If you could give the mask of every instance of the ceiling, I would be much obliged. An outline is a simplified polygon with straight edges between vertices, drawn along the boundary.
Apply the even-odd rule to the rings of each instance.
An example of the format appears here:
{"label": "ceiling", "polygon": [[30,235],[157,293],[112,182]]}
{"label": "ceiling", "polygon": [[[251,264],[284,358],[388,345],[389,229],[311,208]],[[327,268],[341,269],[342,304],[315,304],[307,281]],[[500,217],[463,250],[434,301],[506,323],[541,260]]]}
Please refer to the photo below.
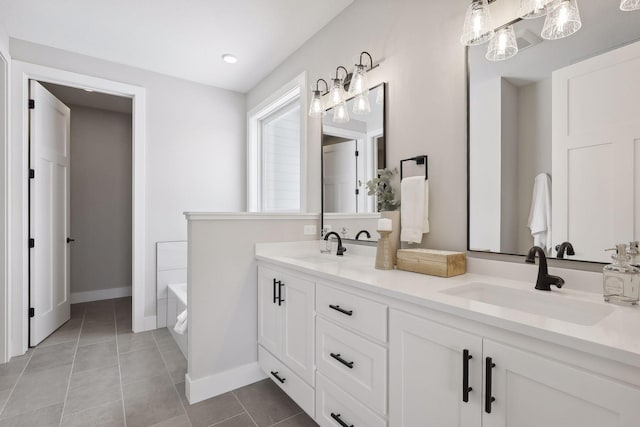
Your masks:
{"label": "ceiling", "polygon": [[57,98],[67,106],[80,106],[128,114],[132,114],[132,100],[126,97],[116,96],[103,93],[53,84],[43,82],[42,84]]}
{"label": "ceiling", "polygon": [[[10,0],[8,18],[2,10],[11,37],[70,51],[210,85],[246,93],[265,77],[285,59],[349,5],[354,0],[235,0],[231,1],[211,0],[64,0],[52,1],[32,0]],[[238,63],[231,65],[220,60],[223,53],[232,53],[238,57]]]}

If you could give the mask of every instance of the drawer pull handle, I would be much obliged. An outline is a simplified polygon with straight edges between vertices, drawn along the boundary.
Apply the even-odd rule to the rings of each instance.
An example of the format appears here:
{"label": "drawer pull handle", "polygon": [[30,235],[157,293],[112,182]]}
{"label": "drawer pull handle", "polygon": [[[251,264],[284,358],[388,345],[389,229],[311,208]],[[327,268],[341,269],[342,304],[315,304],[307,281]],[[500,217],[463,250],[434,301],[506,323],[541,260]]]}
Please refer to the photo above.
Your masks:
{"label": "drawer pull handle", "polygon": [[346,310],[342,308],[338,305],[329,305],[330,308],[348,316],[352,316],[353,315],[353,311],[351,310]]}
{"label": "drawer pull handle", "polygon": [[470,355],[468,349],[464,349],[463,352],[463,399],[462,399],[465,403],[469,401],[469,392],[472,391],[472,387],[469,387],[469,360],[472,359],[472,355]]}
{"label": "drawer pull handle", "polygon": [[485,412],[489,414],[492,412],[492,404],[496,399],[492,395],[492,369],[496,366],[493,362],[491,357],[486,357],[485,376],[486,374],[485,395]]}
{"label": "drawer pull handle", "polygon": [[351,424],[351,425],[343,421],[340,414],[336,414],[332,412],[331,415],[331,416],[340,426],[345,427],[353,427],[355,426]]}
{"label": "drawer pull handle", "polygon": [[284,285],[285,284],[280,281],[277,282],[278,286],[278,304],[280,307],[285,300],[283,299],[282,298],[282,288]]}
{"label": "drawer pull handle", "polygon": [[330,356],[342,364],[350,369],[353,369],[354,365],[354,363],[353,361],[349,362],[343,359],[340,354],[330,353]]}
{"label": "drawer pull handle", "polygon": [[276,304],[277,302],[277,295],[276,286],[278,282],[277,282],[275,278],[273,278],[273,303]]}
{"label": "drawer pull handle", "polygon": [[278,374],[280,373],[277,371],[270,371],[271,375],[277,379],[280,383],[284,384],[286,380],[286,378],[281,378]]}

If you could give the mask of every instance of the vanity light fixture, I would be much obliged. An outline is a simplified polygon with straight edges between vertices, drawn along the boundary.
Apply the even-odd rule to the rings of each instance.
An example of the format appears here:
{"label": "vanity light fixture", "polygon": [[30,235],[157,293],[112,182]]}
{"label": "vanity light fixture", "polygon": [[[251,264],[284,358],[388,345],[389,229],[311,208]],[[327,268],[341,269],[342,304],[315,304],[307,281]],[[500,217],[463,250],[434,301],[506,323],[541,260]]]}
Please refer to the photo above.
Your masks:
{"label": "vanity light fixture", "polygon": [[371,112],[369,97],[369,92],[368,90],[365,92],[363,92],[357,96],[354,100],[353,113],[357,115],[362,115],[367,114]]}
{"label": "vanity light fixture", "polygon": [[[344,88],[344,82],[349,74],[346,68],[339,65],[336,69],[336,73],[334,78],[332,80],[332,86],[329,92],[329,102],[333,105],[337,105],[346,100],[346,94]],[[345,78],[339,78],[339,70],[343,70],[345,74]]]}
{"label": "vanity light fixture", "polygon": [[631,11],[640,10],[640,0],[621,0],[620,9],[623,11]]}
{"label": "vanity light fixture", "polygon": [[333,107],[334,112],[333,113],[333,123],[344,123],[349,122],[350,119],[346,102],[342,100],[342,102],[338,104]]}
{"label": "vanity light fixture", "polygon": [[519,16],[524,19],[532,19],[541,17],[546,15],[547,11],[546,6],[553,2],[553,0],[521,0],[519,12]]}
{"label": "vanity light fixture", "polygon": [[490,41],[486,55],[486,59],[493,61],[501,61],[514,57],[518,52],[518,47],[515,32],[513,26],[510,25],[500,29],[496,32],[496,36]]}
{"label": "vanity light fixture", "polygon": [[547,14],[541,35],[545,40],[557,40],[571,35],[578,31],[582,25],[578,7],[577,0],[555,0],[549,5]]}
{"label": "vanity light fixture", "polygon": [[364,55],[368,56],[370,64],[369,70],[373,69],[373,63],[372,56],[368,52],[364,51],[360,55],[359,64],[356,64],[352,76],[349,87],[349,94],[354,96],[369,91],[369,87],[368,80],[366,75],[367,71],[366,67],[363,63],[363,57]]}
{"label": "vanity light fixture", "polygon": [[[322,117],[326,115],[326,111],[324,105],[322,97],[328,92],[328,87],[327,82],[323,79],[318,79],[316,83],[316,87],[313,91],[312,99],[310,104],[309,111],[309,116],[313,118],[318,118]],[[320,82],[324,83],[325,87],[325,92],[323,93],[320,91],[319,86]]]}
{"label": "vanity light fixture", "polygon": [[229,64],[233,64],[237,63],[238,60],[236,56],[232,54],[226,53],[228,54],[223,54],[221,57],[223,61]]}
{"label": "vanity light fixture", "polygon": [[492,39],[495,35],[494,28],[488,4],[496,0],[473,0],[466,13],[462,34],[460,41],[463,45],[470,46],[480,45]]}

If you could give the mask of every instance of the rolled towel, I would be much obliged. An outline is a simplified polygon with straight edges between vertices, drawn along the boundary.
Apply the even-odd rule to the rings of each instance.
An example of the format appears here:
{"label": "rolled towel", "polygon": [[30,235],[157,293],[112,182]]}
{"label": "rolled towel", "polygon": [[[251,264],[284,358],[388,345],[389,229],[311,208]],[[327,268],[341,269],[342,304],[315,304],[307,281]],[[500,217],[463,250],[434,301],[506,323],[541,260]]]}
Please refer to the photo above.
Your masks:
{"label": "rolled towel", "polygon": [[174,331],[179,334],[182,335],[186,332],[187,328],[187,321],[188,315],[187,310],[182,311],[177,317],[177,319],[176,323],[174,327]]}

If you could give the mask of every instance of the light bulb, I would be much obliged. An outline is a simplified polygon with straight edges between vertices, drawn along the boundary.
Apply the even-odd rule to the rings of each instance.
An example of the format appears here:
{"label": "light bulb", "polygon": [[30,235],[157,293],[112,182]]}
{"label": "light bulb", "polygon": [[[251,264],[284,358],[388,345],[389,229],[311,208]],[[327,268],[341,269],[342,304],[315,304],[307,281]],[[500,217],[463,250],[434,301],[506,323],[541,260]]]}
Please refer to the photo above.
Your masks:
{"label": "light bulb", "polygon": [[334,108],[333,117],[333,122],[338,123],[345,123],[349,121],[350,120],[348,112],[347,104],[343,101],[335,106]]}
{"label": "light bulb", "polygon": [[486,58],[491,61],[499,61],[508,59],[514,56],[518,53],[518,49],[516,37],[514,29],[512,26],[508,26],[497,31],[495,38],[491,40],[486,54]]}
{"label": "light bulb", "polygon": [[521,0],[519,14],[523,19],[531,19],[538,18],[543,16],[547,13],[546,6],[554,0]]}
{"label": "light bulb", "polygon": [[322,100],[322,96],[320,91],[314,90],[309,110],[309,116],[313,118],[319,118],[325,116],[326,114]]}
{"label": "light bulb", "polygon": [[332,87],[329,93],[329,100],[332,105],[337,105],[345,100],[344,91],[341,79],[335,78],[333,80]]}
{"label": "light bulb", "polygon": [[368,81],[365,68],[363,65],[356,65],[353,73],[349,88],[349,93],[352,95],[357,95],[368,89]]}
{"label": "light bulb", "polygon": [[631,11],[640,10],[640,0],[621,0],[620,9],[623,11]]}
{"label": "light bulb", "polygon": [[548,7],[548,12],[541,35],[545,40],[554,40],[563,38],[571,35],[578,31],[582,25],[577,4],[577,0],[554,0]]}
{"label": "light bulb", "polygon": [[471,46],[482,44],[493,38],[495,34],[487,0],[473,0],[472,4],[468,7],[463,28],[463,32],[460,41],[463,45]]}
{"label": "light bulb", "polygon": [[371,110],[368,91],[366,91],[357,96],[354,100],[353,113],[357,115],[362,115],[367,114],[371,112]]}

